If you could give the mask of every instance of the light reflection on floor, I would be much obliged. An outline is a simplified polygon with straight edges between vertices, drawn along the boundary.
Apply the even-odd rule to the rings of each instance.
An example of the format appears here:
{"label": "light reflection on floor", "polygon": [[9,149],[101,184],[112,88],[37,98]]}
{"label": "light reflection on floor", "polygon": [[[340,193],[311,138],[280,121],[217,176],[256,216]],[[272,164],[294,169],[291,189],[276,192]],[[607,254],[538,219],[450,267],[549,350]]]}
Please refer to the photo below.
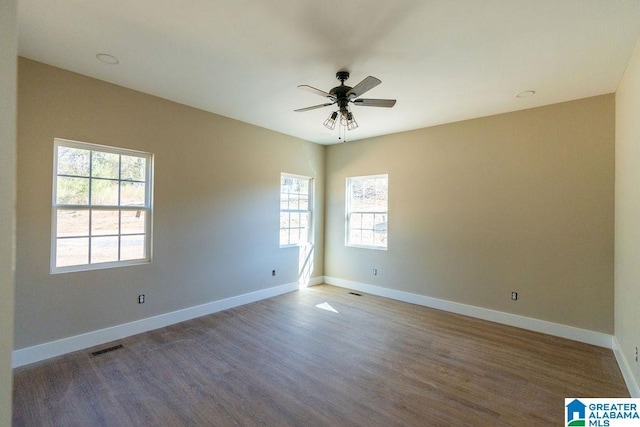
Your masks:
{"label": "light reflection on floor", "polygon": [[323,303],[318,304],[314,307],[321,309],[332,312],[336,313],[340,313],[335,309],[327,302],[323,302]]}

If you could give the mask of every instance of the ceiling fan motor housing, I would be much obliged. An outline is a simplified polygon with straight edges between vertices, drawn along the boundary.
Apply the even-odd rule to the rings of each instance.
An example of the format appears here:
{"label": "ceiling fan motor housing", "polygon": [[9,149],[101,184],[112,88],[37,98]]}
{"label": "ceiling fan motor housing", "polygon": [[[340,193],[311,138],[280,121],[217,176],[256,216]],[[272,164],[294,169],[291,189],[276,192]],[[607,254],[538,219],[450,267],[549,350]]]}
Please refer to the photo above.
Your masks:
{"label": "ceiling fan motor housing", "polygon": [[348,80],[350,75],[348,71],[343,70],[336,72],[336,77],[342,84],[331,89],[329,93],[336,97],[336,101],[339,107],[340,111],[346,115],[349,99],[346,94],[353,88],[349,86],[344,85],[344,81]]}
{"label": "ceiling fan motor housing", "polygon": [[343,83],[344,81],[348,80],[350,75],[348,71],[344,70],[343,70],[336,72],[336,78]]}

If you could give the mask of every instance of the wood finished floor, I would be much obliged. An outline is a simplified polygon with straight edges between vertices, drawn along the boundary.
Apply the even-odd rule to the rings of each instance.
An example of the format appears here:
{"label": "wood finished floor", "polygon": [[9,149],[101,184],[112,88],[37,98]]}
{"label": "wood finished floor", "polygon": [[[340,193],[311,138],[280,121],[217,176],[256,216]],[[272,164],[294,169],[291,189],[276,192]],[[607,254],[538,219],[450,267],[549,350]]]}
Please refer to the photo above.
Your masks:
{"label": "wood finished floor", "polygon": [[[232,309],[94,348],[14,369],[14,426],[356,426],[563,426],[565,397],[629,397],[611,350],[369,295],[355,296],[344,289],[323,285]],[[122,343],[124,348],[93,357],[90,352]],[[315,307],[326,302],[335,312]]]}

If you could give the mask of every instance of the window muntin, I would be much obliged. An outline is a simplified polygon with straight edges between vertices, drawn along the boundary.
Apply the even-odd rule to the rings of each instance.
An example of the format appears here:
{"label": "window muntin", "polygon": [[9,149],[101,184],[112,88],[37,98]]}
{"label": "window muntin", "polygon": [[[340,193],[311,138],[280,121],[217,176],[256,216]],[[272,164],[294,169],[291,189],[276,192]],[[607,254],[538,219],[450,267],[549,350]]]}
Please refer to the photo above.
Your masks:
{"label": "window muntin", "polygon": [[80,142],[55,139],[54,150],[51,273],[87,270],[151,262],[152,169],[152,154]]}
{"label": "window muntin", "polygon": [[284,173],[281,174],[280,197],[280,247],[295,246],[311,242],[312,236],[312,228],[313,182],[312,178]]}
{"label": "window muntin", "polygon": [[388,200],[388,174],[354,177],[348,177],[346,185],[346,246],[387,250]]}

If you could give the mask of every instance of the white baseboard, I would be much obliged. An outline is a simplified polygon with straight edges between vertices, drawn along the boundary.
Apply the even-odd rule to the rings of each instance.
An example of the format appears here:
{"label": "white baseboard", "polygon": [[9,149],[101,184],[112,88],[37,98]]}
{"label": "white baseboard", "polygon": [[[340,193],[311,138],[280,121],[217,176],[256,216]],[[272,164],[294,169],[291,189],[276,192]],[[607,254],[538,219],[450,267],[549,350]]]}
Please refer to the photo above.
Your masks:
{"label": "white baseboard", "polygon": [[616,337],[614,336],[612,341],[613,343],[613,351],[630,394],[631,398],[640,398],[640,387],[632,374],[632,370],[626,358],[622,352],[620,346]]}
{"label": "white baseboard", "polygon": [[611,349],[613,336],[607,334],[522,316],[469,305],[425,296],[363,283],[351,281],[333,277],[325,276],[325,283],[345,288],[352,289],[371,294],[459,314],[538,332],[573,340]]}
{"label": "white baseboard", "polygon": [[[328,276],[311,279],[307,286],[313,286],[323,283],[437,309],[517,327],[612,349],[622,373],[631,397],[640,398],[640,388],[633,375],[629,364],[621,351],[616,338],[610,335],[503,312],[478,307],[382,287]],[[120,325],[13,351],[12,364],[14,368],[131,336],[246,304],[291,292],[300,288],[299,283],[295,282],[208,303]]]}
{"label": "white baseboard", "polygon": [[[13,368],[102,344],[174,324],[213,313],[298,290],[300,286],[298,282],[295,282],[212,302],[127,323],[29,347],[12,351],[12,364]],[[323,282],[323,277],[310,279],[309,287]]]}

